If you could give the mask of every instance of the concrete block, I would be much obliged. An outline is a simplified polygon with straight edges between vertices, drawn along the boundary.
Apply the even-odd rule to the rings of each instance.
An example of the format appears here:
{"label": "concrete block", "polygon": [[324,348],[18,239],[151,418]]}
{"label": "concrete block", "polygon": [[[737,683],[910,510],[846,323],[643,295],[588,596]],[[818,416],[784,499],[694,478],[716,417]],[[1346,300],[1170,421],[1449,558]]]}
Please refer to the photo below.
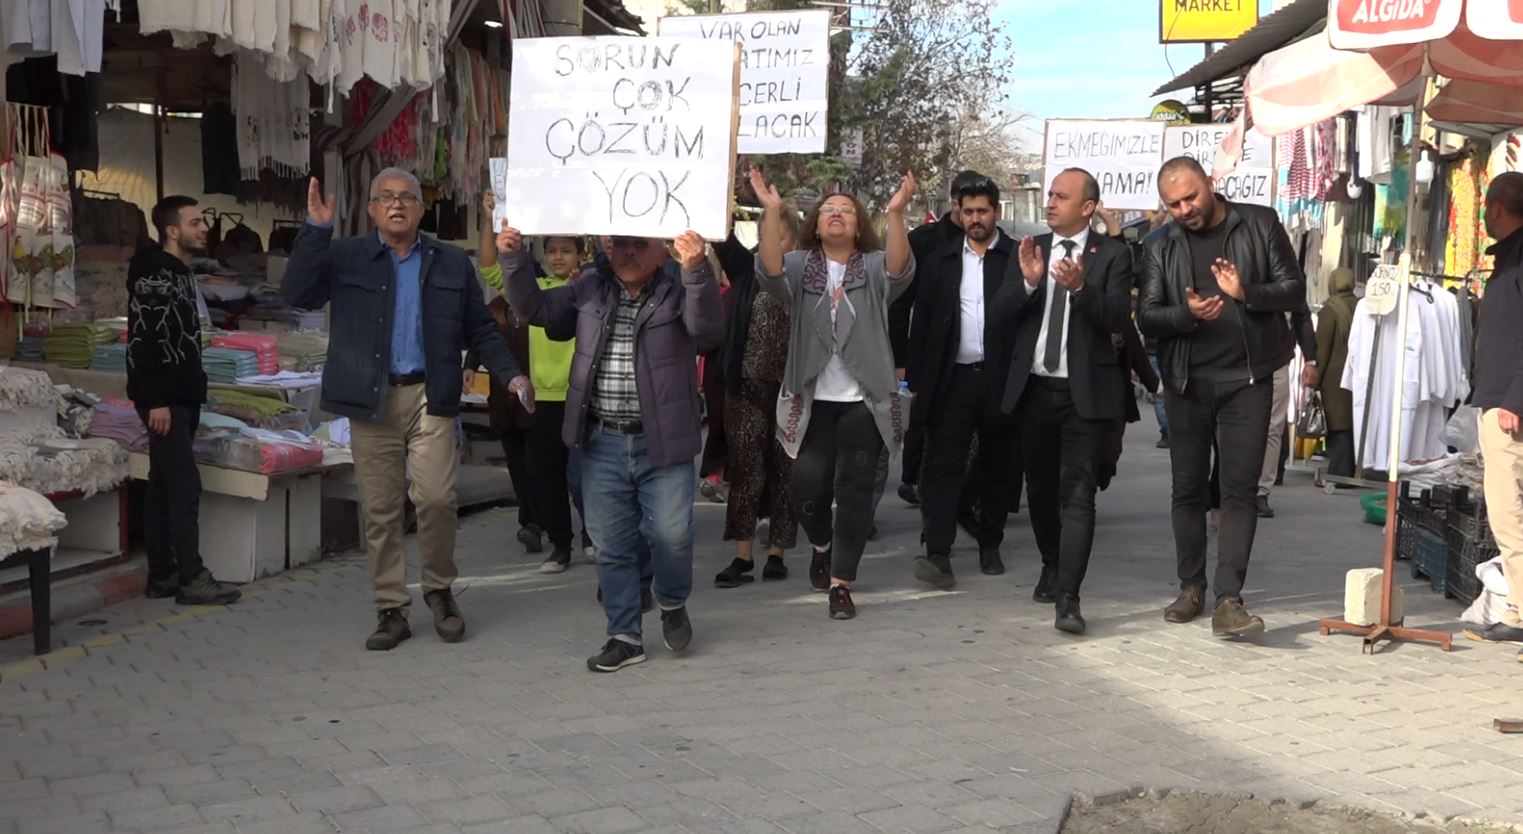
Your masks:
{"label": "concrete block", "polygon": [[[1379,568],[1360,568],[1349,570],[1346,575],[1345,586],[1344,620],[1355,625],[1372,625],[1379,621],[1380,615],[1383,571]],[[1400,623],[1404,618],[1404,593],[1402,587],[1396,586],[1392,590],[1391,623]]]}

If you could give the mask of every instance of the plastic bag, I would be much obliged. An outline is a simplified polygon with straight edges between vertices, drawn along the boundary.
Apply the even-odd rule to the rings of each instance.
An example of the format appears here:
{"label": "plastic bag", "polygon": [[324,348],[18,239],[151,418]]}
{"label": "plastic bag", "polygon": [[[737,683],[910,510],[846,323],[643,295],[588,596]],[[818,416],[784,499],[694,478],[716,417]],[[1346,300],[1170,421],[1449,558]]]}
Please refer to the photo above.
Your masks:
{"label": "plastic bag", "polygon": [[1444,443],[1461,454],[1469,454],[1478,451],[1478,430],[1479,410],[1473,406],[1460,406],[1451,416],[1445,426],[1442,437]]}
{"label": "plastic bag", "polygon": [[1320,392],[1313,392],[1297,420],[1296,432],[1299,437],[1311,439],[1324,437],[1326,433],[1326,417],[1321,398]]}

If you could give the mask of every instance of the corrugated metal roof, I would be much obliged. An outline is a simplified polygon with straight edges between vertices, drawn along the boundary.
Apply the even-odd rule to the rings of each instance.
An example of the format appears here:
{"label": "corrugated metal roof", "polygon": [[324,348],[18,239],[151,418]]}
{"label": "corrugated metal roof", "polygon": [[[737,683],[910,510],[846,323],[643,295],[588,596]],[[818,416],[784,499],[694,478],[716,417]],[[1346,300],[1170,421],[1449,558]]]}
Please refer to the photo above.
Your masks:
{"label": "corrugated metal roof", "polygon": [[1328,6],[1327,0],[1296,0],[1263,18],[1252,28],[1179,76],[1155,90],[1153,96],[1179,90],[1195,88],[1218,80],[1250,66],[1266,54],[1299,39],[1310,30],[1325,22]]}

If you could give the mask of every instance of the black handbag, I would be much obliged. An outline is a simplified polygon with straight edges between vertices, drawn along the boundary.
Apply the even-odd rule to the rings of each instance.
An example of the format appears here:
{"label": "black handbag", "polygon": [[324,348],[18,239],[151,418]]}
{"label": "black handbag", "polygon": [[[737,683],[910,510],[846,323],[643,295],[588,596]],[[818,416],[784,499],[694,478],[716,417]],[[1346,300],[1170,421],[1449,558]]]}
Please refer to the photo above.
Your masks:
{"label": "black handbag", "polygon": [[1313,391],[1297,420],[1296,431],[1299,437],[1314,439],[1325,437],[1327,430],[1327,422],[1320,392]]}

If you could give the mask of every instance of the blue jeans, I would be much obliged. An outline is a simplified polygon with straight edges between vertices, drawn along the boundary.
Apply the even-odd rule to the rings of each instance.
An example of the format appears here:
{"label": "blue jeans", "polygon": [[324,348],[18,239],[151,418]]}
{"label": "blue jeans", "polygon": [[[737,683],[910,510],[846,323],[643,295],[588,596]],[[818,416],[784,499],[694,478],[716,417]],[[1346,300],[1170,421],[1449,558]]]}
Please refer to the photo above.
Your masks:
{"label": "blue jeans", "polygon": [[[1161,436],[1169,436],[1169,429],[1164,395],[1159,395],[1154,398],[1154,404],[1155,415]],[[1162,377],[1160,365],[1157,355],[1149,354],[1149,362],[1154,372]]]}
{"label": "blue jeans", "polygon": [[587,511],[586,523],[598,552],[597,566],[609,636],[640,644],[642,568],[649,565],[653,595],[662,610],[684,606],[692,590],[693,554],[692,509],[696,484],[694,465],[686,462],[659,468],[650,464],[645,436],[622,434],[594,424],[582,449],[582,481]]}

